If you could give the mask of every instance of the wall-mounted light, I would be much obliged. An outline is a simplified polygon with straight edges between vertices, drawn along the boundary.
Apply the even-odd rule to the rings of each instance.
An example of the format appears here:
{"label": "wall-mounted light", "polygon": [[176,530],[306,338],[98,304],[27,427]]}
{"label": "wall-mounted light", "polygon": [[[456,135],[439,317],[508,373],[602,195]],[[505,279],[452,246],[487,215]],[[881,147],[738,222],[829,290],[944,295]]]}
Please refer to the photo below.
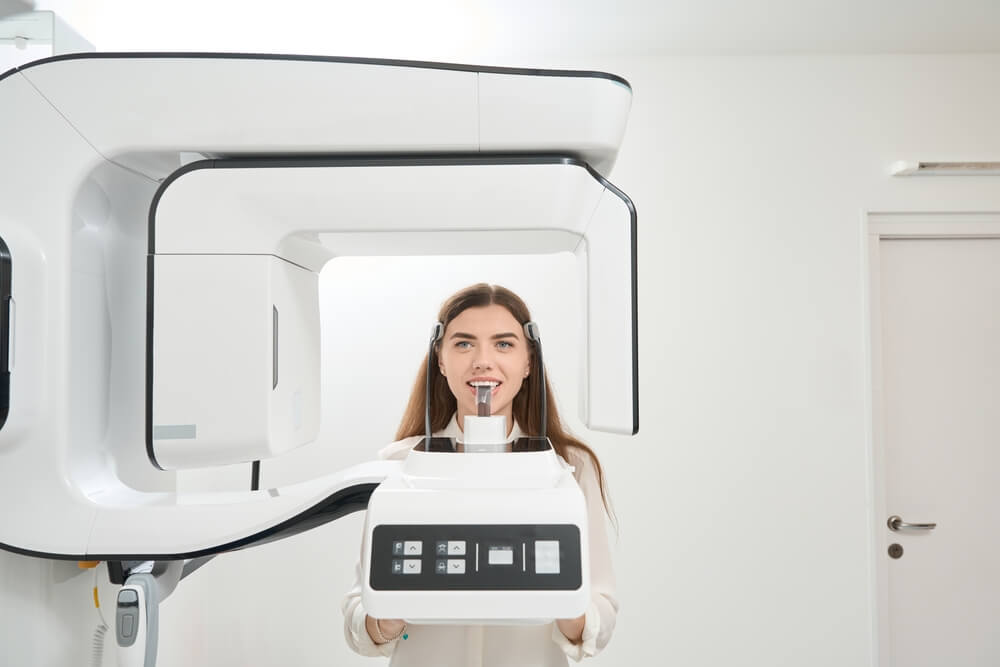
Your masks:
{"label": "wall-mounted light", "polygon": [[890,166],[890,173],[894,176],[977,176],[983,175],[990,176],[1000,175],[1000,161],[954,161],[950,162],[942,161],[897,161]]}

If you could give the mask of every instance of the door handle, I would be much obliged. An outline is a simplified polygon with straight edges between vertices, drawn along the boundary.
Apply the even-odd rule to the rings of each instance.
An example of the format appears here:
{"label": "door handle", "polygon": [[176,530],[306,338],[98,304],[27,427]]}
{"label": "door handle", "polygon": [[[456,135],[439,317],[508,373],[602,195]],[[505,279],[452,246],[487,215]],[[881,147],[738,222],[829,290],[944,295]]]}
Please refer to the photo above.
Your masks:
{"label": "door handle", "polygon": [[888,518],[887,523],[890,530],[894,531],[898,531],[903,528],[925,530],[932,530],[936,527],[937,523],[908,523],[903,521],[901,517],[894,515]]}

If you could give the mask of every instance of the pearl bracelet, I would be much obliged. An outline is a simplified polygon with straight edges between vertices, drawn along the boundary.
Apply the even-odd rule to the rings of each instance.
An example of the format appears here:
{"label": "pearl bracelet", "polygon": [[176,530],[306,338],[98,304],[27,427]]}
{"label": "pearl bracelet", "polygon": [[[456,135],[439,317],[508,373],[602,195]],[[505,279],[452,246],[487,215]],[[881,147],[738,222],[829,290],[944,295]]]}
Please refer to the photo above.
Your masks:
{"label": "pearl bracelet", "polygon": [[375,619],[375,629],[379,645],[380,644],[385,644],[395,640],[402,636],[406,629],[405,622],[401,629],[392,637],[385,637],[380,629],[379,619]]}

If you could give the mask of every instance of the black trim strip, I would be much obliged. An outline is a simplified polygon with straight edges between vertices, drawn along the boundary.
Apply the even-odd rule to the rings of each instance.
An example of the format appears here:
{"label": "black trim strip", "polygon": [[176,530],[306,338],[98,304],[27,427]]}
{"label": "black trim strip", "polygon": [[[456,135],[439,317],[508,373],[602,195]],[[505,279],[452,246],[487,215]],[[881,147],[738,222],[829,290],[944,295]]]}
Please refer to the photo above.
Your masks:
{"label": "black trim strip", "polygon": [[10,328],[14,325],[9,319],[12,290],[12,263],[10,251],[4,240],[0,237],[0,430],[4,425],[9,414],[10,400],[10,344],[13,333]]}
{"label": "black trim strip", "polygon": [[639,416],[638,393],[639,383],[638,344],[638,302],[637,269],[637,214],[634,204],[626,194],[602,176],[588,166],[588,169],[595,178],[602,182],[606,188],[621,199],[629,209],[631,221],[631,228],[630,232],[631,240],[631,299],[632,321],[632,352],[633,364],[632,373],[633,395],[633,428],[632,435],[637,434],[639,427]]}
{"label": "black trim strip", "polygon": [[481,66],[465,64],[354,57],[318,56],[288,54],[183,52],[96,52],[58,55],[33,61],[0,74],[0,81],[15,73],[32,67],[65,60],[100,59],[148,59],[155,58],[192,59],[305,61],[387,66],[515,75],[606,79],[623,85],[631,91],[631,86],[627,80],[620,76],[605,72],[577,70],[562,70]]}
{"label": "black trim strip", "polygon": [[153,444],[153,376],[154,370],[153,366],[154,352],[154,310],[152,306],[154,298],[154,256],[151,252],[147,257],[146,297],[146,411],[145,436],[147,457],[154,467],[160,470],[166,470],[157,461]]}
{"label": "black trim strip", "polygon": [[276,390],[278,385],[279,363],[279,312],[276,305],[272,304],[272,391]]}
{"label": "black trim strip", "polygon": [[296,516],[253,535],[218,546],[189,552],[147,554],[58,554],[28,550],[0,543],[0,549],[26,556],[56,560],[111,561],[139,561],[152,560],[161,561],[193,559],[251,547],[292,536],[358,511],[365,510],[371,495],[379,484],[365,483],[344,488]]}

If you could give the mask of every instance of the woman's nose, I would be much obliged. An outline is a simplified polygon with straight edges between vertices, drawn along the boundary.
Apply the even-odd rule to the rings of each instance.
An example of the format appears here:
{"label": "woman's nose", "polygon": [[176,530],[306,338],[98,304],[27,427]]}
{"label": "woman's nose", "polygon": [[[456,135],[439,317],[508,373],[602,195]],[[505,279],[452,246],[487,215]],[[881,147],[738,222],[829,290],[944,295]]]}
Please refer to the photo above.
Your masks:
{"label": "woman's nose", "polygon": [[477,370],[483,370],[492,367],[491,361],[488,357],[480,355],[473,362],[473,368]]}

